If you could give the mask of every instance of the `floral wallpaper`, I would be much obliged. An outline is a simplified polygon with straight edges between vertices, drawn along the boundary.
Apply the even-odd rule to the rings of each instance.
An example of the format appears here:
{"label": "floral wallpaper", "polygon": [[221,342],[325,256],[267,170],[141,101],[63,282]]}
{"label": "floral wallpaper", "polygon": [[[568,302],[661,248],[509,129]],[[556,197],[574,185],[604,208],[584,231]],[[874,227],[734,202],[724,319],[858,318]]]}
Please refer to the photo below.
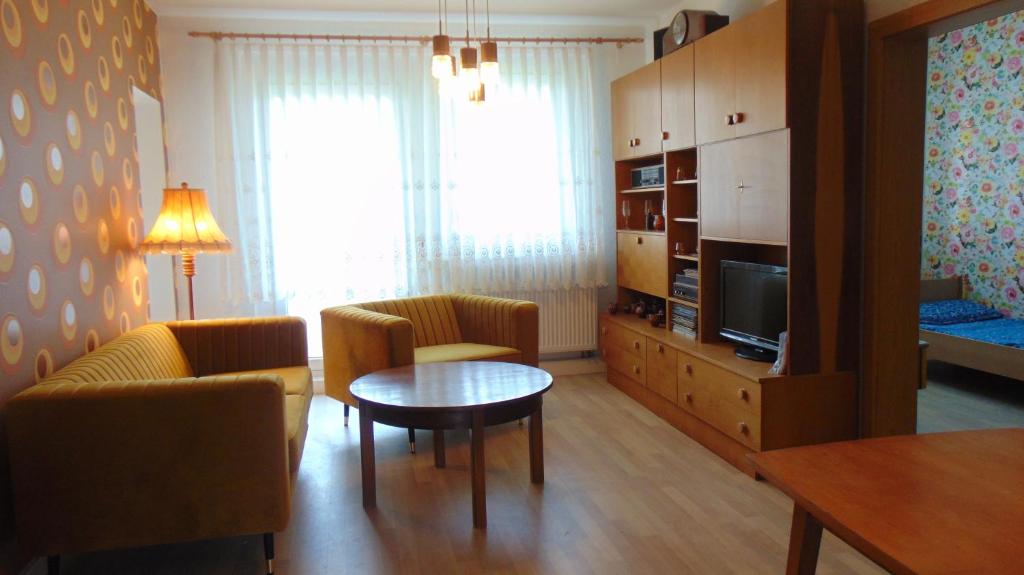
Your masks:
{"label": "floral wallpaper", "polygon": [[966,274],[970,284],[969,298],[1011,316],[1024,319],[1024,135],[1024,10],[930,39],[927,94],[926,147],[922,268],[924,278],[939,278]]}

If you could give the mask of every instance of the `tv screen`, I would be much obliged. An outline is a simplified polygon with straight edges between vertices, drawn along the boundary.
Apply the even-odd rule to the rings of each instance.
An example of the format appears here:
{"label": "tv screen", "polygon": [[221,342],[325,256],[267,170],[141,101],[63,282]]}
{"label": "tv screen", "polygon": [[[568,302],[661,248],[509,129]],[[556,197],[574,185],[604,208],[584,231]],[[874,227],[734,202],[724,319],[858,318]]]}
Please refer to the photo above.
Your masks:
{"label": "tv screen", "polygon": [[736,342],[756,348],[779,351],[779,334],[787,329],[787,270],[783,267],[724,260],[721,265],[721,335]]}

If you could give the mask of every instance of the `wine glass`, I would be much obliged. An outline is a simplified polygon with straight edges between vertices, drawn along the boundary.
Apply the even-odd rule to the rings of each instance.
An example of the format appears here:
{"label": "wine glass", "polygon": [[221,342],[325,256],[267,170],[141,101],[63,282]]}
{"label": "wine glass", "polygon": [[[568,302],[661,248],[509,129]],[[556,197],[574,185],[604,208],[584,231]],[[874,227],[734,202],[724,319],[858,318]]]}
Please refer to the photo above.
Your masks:
{"label": "wine glass", "polygon": [[624,221],[624,229],[629,229],[629,221],[631,214],[631,206],[629,200],[623,200],[622,203],[621,211]]}

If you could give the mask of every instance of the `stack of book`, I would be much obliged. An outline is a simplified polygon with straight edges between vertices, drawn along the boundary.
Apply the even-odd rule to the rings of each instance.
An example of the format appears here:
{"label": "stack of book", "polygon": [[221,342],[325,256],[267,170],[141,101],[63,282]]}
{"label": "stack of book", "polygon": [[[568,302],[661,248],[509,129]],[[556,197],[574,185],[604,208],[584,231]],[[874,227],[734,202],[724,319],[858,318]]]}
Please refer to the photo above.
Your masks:
{"label": "stack of book", "polygon": [[687,306],[679,305],[672,306],[672,331],[679,334],[693,338],[696,337],[696,328],[698,310]]}

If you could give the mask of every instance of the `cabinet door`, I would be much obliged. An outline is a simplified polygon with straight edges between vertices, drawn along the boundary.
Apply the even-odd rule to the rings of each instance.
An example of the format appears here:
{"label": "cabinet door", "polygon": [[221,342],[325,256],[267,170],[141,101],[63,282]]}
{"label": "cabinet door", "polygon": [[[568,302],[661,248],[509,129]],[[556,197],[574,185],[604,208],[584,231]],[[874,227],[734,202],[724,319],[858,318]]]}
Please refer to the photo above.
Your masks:
{"label": "cabinet door", "polygon": [[663,147],[665,151],[689,148],[695,145],[694,108],[694,46],[690,44],[663,58],[661,62],[662,112],[662,128],[666,136],[663,142]]}
{"label": "cabinet door", "polygon": [[787,0],[776,0],[775,2],[735,24],[733,48],[735,61],[736,104],[735,112],[739,114],[735,128],[736,136],[750,135],[781,129],[787,127],[786,106],[787,76]]}
{"label": "cabinet door", "polygon": [[647,338],[646,371],[646,387],[673,403],[677,402],[677,384],[676,363],[677,351],[651,338]]}
{"label": "cabinet door", "polygon": [[613,82],[611,89],[613,156],[616,161],[632,158],[633,150],[630,141],[633,137],[632,128],[632,107],[630,99],[630,76],[628,75]]}
{"label": "cabinet door", "polygon": [[668,296],[667,240],[665,235],[641,234],[625,232],[619,232],[617,240],[617,281],[619,286],[664,298]]}
{"label": "cabinet door", "polygon": [[734,34],[734,26],[727,26],[694,43],[695,113],[696,141],[700,144],[730,139],[735,136],[735,130],[728,117],[735,113],[736,87],[733,38]]}
{"label": "cabinet door", "polygon": [[641,157],[662,153],[661,94],[661,61],[656,61],[641,68],[632,74],[631,98],[633,123],[633,137],[637,140],[633,150],[635,157]]}
{"label": "cabinet door", "polygon": [[701,146],[699,153],[700,197],[700,235],[704,237],[734,239],[739,236],[739,195],[737,187],[736,140]]}
{"label": "cabinet door", "polygon": [[741,180],[738,184],[739,239],[778,243],[788,242],[789,168],[789,130],[782,130],[756,136],[736,140],[735,160]]}

